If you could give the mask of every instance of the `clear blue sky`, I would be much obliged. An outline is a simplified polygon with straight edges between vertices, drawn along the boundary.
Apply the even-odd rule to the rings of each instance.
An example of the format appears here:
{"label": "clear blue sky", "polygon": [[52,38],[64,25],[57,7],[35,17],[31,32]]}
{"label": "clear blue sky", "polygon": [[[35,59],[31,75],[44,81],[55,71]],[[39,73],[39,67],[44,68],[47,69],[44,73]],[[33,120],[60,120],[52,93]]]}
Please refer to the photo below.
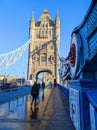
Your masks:
{"label": "clear blue sky", "polygon": [[[39,19],[44,9],[48,9],[49,12],[53,20],[55,20],[56,12],[57,10],[59,13],[59,14],[61,25],[61,33],[60,52],[60,56],[65,57],[68,55],[70,44],[72,30],[81,23],[89,7],[92,0],[0,0],[0,54],[3,54],[14,50],[20,47],[21,46],[28,40],[29,36],[29,23],[32,13],[33,12],[34,12],[35,20],[36,22]],[[24,63],[23,64],[25,72],[26,74],[26,71]],[[0,73],[1,75],[1,71]]]}

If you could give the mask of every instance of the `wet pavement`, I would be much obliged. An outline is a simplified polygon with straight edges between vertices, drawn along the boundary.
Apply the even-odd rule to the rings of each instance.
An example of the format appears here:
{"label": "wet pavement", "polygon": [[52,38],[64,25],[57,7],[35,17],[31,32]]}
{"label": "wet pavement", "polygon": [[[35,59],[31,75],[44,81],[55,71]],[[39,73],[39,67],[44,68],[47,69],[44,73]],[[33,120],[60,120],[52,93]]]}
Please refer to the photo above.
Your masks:
{"label": "wet pavement", "polygon": [[39,99],[39,103],[38,108],[33,106],[31,108],[31,100],[32,98],[30,94],[28,96],[24,96],[15,100],[9,102],[3,103],[5,104],[0,105],[0,130],[38,130],[74,130],[74,129],[73,125],[69,116],[69,112],[68,103],[61,93],[59,89],[57,88],[53,89],[49,88],[46,88],[44,91],[44,95],[42,89],[40,91]]}

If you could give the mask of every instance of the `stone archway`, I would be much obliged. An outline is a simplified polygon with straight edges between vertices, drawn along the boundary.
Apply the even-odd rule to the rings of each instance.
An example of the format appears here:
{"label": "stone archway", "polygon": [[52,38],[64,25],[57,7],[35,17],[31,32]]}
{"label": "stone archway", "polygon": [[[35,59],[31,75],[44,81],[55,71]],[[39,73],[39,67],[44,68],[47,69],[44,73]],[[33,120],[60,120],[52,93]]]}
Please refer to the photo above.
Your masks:
{"label": "stone archway", "polygon": [[38,79],[38,75],[41,73],[44,73],[43,78],[44,82],[48,82],[46,81],[51,82],[53,83],[54,79],[54,72],[51,71],[53,70],[48,69],[44,68],[46,69],[37,69],[34,74],[34,78],[32,78],[32,81],[36,80],[35,81]]}

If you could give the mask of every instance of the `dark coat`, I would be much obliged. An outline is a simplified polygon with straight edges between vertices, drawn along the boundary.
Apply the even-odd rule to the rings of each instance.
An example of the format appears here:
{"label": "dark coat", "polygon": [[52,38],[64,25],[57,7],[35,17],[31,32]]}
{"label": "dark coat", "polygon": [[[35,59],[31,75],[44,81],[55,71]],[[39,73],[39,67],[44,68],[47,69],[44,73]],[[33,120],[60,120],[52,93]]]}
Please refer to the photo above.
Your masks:
{"label": "dark coat", "polygon": [[31,90],[31,94],[32,96],[36,96],[36,98],[39,94],[39,88],[37,84],[38,83],[34,83]]}

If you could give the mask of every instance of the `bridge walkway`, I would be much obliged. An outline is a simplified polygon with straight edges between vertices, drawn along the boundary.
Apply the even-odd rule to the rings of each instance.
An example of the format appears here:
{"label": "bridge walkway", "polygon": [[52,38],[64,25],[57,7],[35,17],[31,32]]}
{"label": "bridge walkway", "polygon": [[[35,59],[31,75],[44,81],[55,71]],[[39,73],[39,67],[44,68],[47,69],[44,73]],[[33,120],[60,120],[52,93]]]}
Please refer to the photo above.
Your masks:
{"label": "bridge walkway", "polygon": [[[62,94],[58,87],[55,88],[50,89],[52,88],[45,89],[44,93],[44,97],[42,97],[40,104],[39,103],[38,108],[34,109],[33,110],[34,106],[31,107],[31,98],[30,100],[28,99],[26,106],[26,115],[24,115],[23,119],[19,118],[19,114],[17,119],[14,119],[14,115],[10,115],[10,118],[0,118],[0,129],[3,130],[33,130],[55,130],[75,130],[75,129],[69,115],[69,105],[67,101],[63,95]],[[21,114],[22,116],[22,113]]]}
{"label": "bridge walkway", "polygon": [[46,107],[42,120],[39,126],[39,129],[42,130],[40,129],[45,130],[75,130],[75,129],[70,118],[69,113],[69,105],[65,98],[64,97],[61,92],[58,88],[53,88],[51,92],[51,94]]}

